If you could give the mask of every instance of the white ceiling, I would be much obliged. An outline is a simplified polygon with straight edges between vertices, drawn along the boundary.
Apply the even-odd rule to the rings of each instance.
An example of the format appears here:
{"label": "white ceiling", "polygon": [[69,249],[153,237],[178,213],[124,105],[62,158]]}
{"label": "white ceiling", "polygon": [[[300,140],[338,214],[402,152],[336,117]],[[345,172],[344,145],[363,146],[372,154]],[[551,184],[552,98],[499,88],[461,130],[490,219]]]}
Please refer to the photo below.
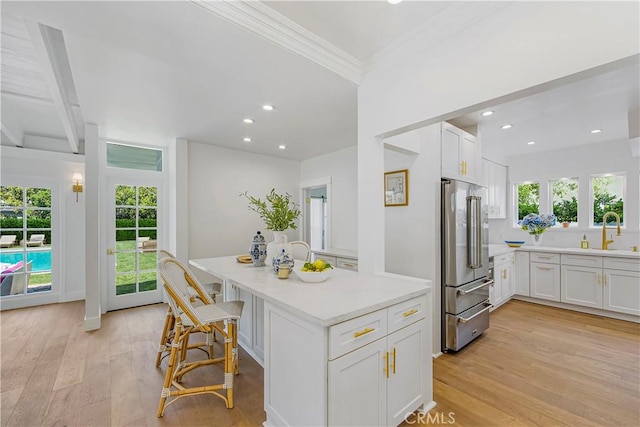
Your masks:
{"label": "white ceiling", "polygon": [[[74,122],[81,133],[83,122],[99,124],[102,137],[121,142],[165,145],[178,138],[300,161],[357,144],[357,79],[322,66],[322,61],[310,61],[303,48],[295,53],[237,25],[229,18],[203,7],[246,7],[285,24],[290,20],[314,33],[327,53],[365,70],[377,56],[416,32],[428,29],[433,43],[470,25],[481,25],[481,17],[500,7],[510,7],[508,2],[404,2],[394,6],[384,1],[323,1],[265,2],[269,9],[258,3],[135,2],[2,2],[2,143],[11,145],[5,129],[26,147],[43,148],[44,141],[32,135],[56,138],[51,143],[66,139],[65,127],[60,122],[60,109],[46,90],[46,74],[23,20],[38,22],[61,31],[71,73],[61,85]],[[638,65],[506,104],[493,106],[495,115],[480,122],[485,150],[513,154],[626,137],[627,110],[638,107]],[[458,118],[461,124],[479,123],[476,114]],[[263,103],[275,104],[276,110],[268,113],[260,108]],[[509,131],[500,131],[498,126],[507,121],[515,126]],[[605,131],[596,136],[583,132],[599,127]],[[251,126],[241,122],[246,116],[256,120]],[[69,144],[57,145],[59,151],[71,151]],[[525,146],[528,140],[536,140],[536,146]],[[287,150],[278,150],[278,144],[287,144]],[[243,137],[252,137],[252,143],[242,142]]]}

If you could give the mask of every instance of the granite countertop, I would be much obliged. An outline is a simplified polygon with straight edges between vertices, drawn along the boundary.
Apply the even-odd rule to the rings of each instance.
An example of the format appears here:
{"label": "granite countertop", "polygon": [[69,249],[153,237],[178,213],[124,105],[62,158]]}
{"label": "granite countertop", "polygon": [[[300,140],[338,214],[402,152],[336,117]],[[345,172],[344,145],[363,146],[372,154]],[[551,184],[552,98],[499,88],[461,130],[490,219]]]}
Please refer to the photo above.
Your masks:
{"label": "granite countertop", "polygon": [[511,248],[504,244],[489,244],[489,256],[492,257],[502,255],[511,252],[519,251],[536,252],[546,252],[561,253],[577,255],[581,255],[602,256],[623,258],[638,259],[640,260],[640,252],[636,252],[623,250],[617,250],[613,249],[609,250],[593,249],[569,248],[534,246],[525,244],[519,248]]}
{"label": "granite countertop", "polygon": [[343,269],[334,269],[330,278],[323,283],[303,283],[293,272],[287,280],[279,279],[270,267],[254,267],[250,264],[238,264],[233,256],[191,260],[190,264],[222,279],[232,281],[234,285],[249,292],[254,295],[282,308],[301,318],[324,327],[333,325],[431,292],[431,281],[427,280],[389,274],[365,274]]}

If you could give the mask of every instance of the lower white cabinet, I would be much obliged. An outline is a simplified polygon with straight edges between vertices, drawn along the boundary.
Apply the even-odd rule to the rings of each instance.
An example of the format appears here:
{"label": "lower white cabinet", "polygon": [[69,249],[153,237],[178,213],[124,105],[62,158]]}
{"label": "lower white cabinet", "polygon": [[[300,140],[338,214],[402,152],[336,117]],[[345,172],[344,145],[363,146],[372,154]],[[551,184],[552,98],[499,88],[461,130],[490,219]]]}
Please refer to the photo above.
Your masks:
{"label": "lower white cabinet", "polygon": [[560,302],[560,265],[556,264],[535,262],[530,262],[530,297],[545,299]]}
{"label": "lower white cabinet", "polygon": [[490,301],[493,306],[496,307],[509,300],[515,294],[515,282],[512,278],[515,266],[515,260],[514,253],[509,253],[494,257],[494,270],[493,274],[494,278],[494,283],[492,288],[490,291]]}
{"label": "lower white cabinet", "polygon": [[243,312],[238,322],[238,342],[262,367],[264,362],[264,301],[260,298],[244,290],[237,287],[231,282],[225,281],[224,297],[225,301],[240,300],[244,302]]}
{"label": "lower white cabinet", "polygon": [[529,252],[524,252],[518,251],[515,255],[515,271],[513,277],[515,284],[515,294],[525,296],[530,296],[530,257]]}
{"label": "lower white cabinet", "polygon": [[424,319],[329,362],[328,372],[329,392],[329,425],[396,426],[403,422],[407,414],[414,410],[417,403],[424,399],[423,381],[424,371],[424,364],[421,359],[425,353],[426,340]]}
{"label": "lower white cabinet", "polygon": [[611,269],[604,269],[604,289],[603,308],[607,310],[636,315],[640,315],[640,272],[636,271],[615,270]]}
{"label": "lower white cabinet", "polygon": [[561,302],[563,302],[590,307],[599,308],[603,308],[603,284],[602,268],[566,265],[562,265],[561,270]]}

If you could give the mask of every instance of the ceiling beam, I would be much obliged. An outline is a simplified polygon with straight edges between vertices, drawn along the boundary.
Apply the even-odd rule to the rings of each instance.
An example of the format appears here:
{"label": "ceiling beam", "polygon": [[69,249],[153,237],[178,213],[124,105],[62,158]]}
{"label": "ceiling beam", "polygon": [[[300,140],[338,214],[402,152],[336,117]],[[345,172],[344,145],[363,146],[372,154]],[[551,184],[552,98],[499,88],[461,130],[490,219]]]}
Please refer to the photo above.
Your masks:
{"label": "ceiling beam", "polygon": [[68,61],[62,33],[58,30],[32,21],[24,20],[30,35],[37,56],[43,68],[43,72],[51,90],[53,99],[59,115],[72,152],[77,154],[79,149],[79,142],[72,109],[72,105],[69,101],[64,83],[65,81],[63,69],[67,69],[70,67],[63,67],[63,64]]}
{"label": "ceiling beam", "polygon": [[11,143],[17,147],[18,147],[22,148],[23,146],[22,139],[17,137],[15,133],[8,129],[4,123],[0,124],[2,134],[4,134]]}
{"label": "ceiling beam", "polygon": [[362,63],[356,58],[271,8],[259,1],[248,1],[188,0],[191,4],[204,10],[254,34],[318,64],[354,83],[359,84],[362,77]]}

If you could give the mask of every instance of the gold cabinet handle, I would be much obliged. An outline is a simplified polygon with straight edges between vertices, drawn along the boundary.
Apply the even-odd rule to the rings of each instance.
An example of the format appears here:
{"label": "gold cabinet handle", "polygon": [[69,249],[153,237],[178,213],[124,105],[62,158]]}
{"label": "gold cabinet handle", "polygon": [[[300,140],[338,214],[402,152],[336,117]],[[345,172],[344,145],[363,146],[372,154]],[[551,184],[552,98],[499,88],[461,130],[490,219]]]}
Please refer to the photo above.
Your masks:
{"label": "gold cabinet handle", "polygon": [[384,370],[387,380],[389,377],[389,353],[387,352],[386,351],[383,357],[385,362],[385,366]]}
{"label": "gold cabinet handle", "polygon": [[603,273],[604,283],[605,286],[608,285],[608,275],[604,274]]}
{"label": "gold cabinet handle", "polygon": [[600,273],[597,273],[597,285],[600,285],[601,283],[601,278]]}
{"label": "gold cabinet handle", "polygon": [[366,328],[361,331],[356,331],[354,334],[354,338],[357,338],[364,335],[372,332],[376,330],[373,328]]}
{"label": "gold cabinet handle", "polygon": [[396,372],[396,350],[397,349],[393,348],[392,355],[393,355],[392,370],[393,374],[397,373]]}
{"label": "gold cabinet handle", "polygon": [[406,318],[418,312],[418,310],[414,309],[412,309],[408,311],[403,313],[402,316]]}
{"label": "gold cabinet handle", "polygon": [[468,171],[468,164],[465,160],[464,162],[464,175],[467,175]]}

